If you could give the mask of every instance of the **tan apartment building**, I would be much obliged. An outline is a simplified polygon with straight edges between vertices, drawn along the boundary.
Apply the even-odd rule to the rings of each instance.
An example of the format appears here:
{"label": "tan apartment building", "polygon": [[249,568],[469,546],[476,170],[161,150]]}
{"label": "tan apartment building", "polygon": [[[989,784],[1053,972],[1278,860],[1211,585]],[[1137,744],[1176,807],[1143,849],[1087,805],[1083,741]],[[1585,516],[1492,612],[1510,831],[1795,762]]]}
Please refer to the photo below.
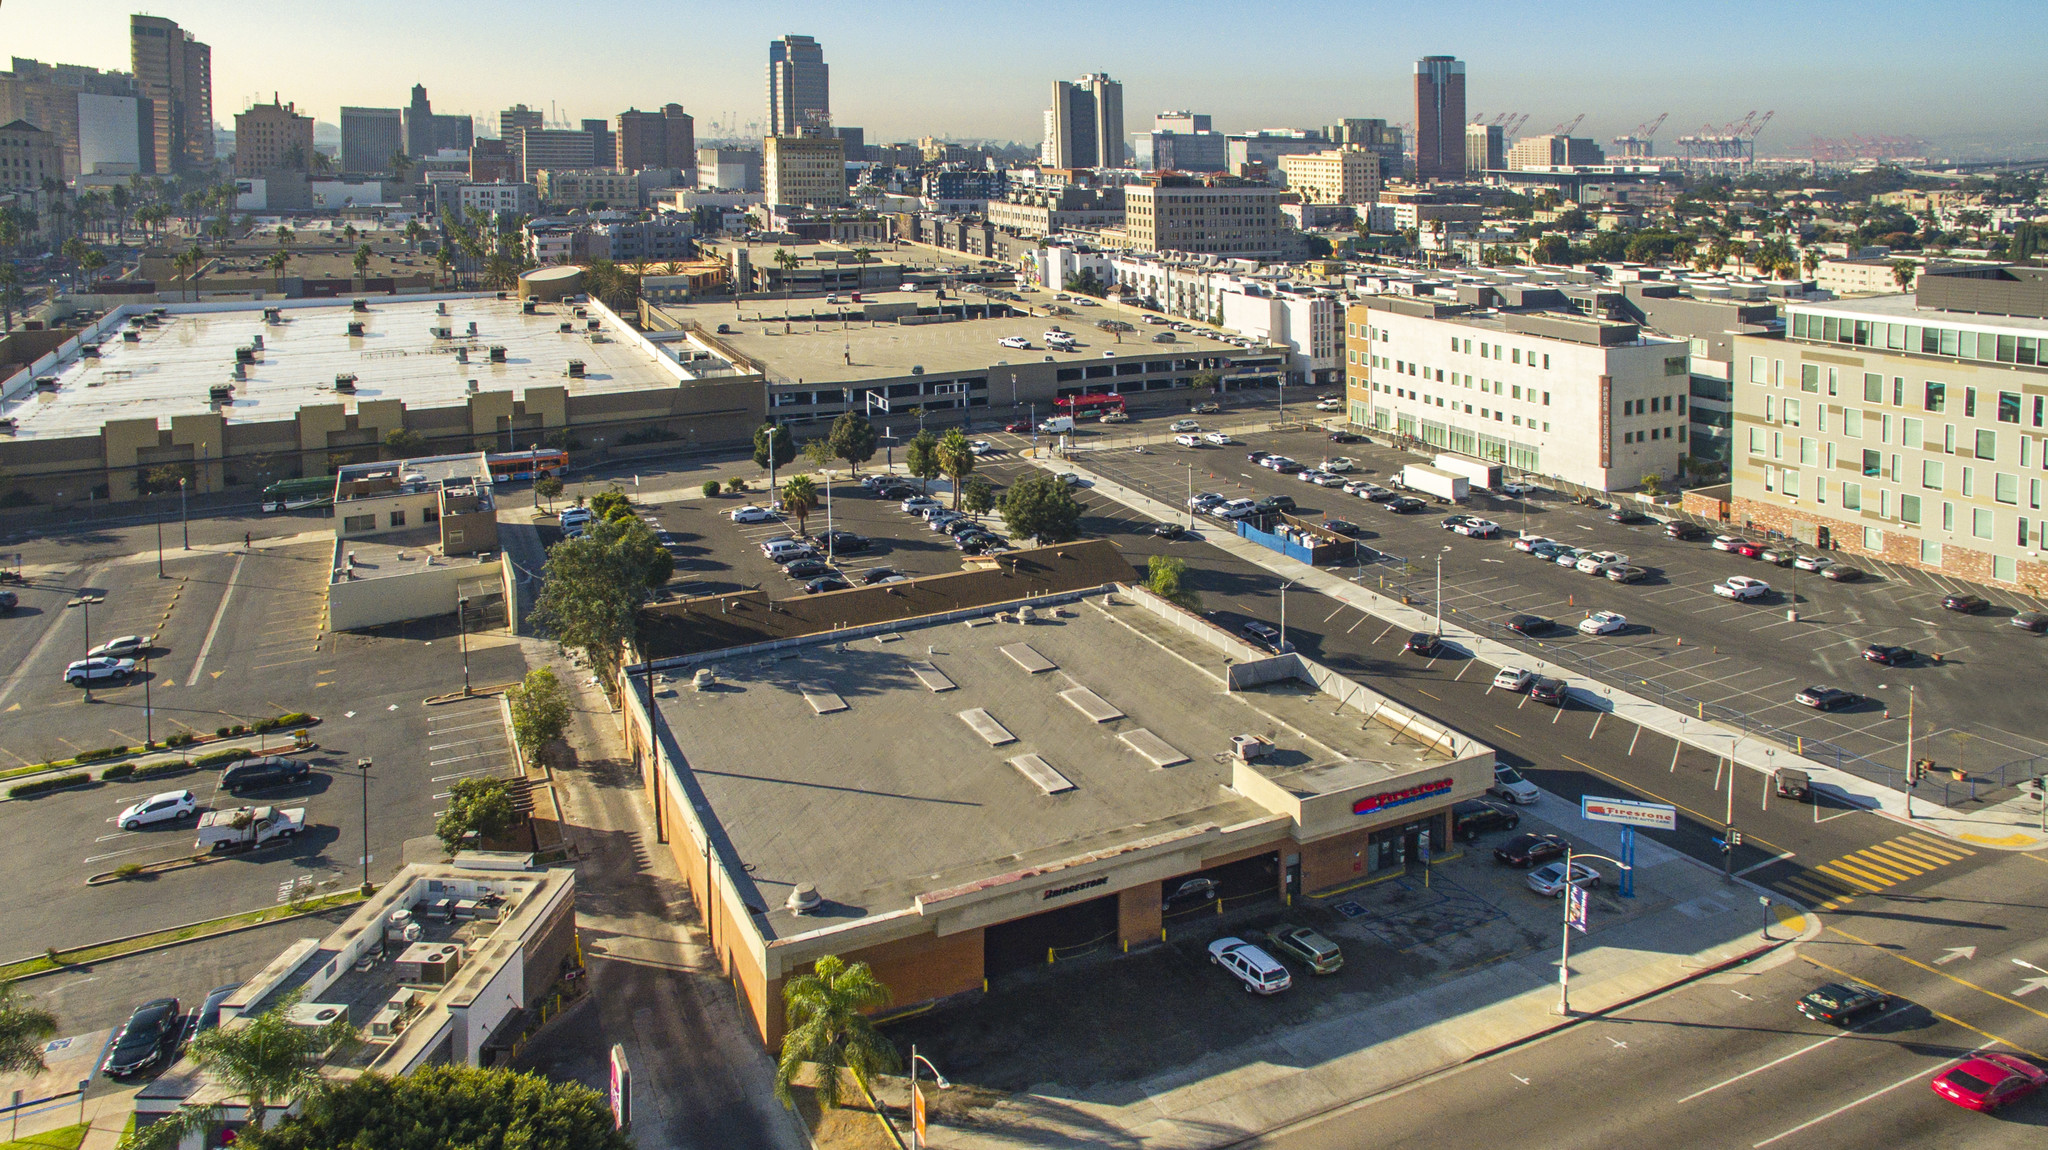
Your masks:
{"label": "tan apartment building", "polygon": [[294,104],[277,102],[275,96],[272,105],[255,105],[235,117],[236,127],[234,170],[236,175],[253,177],[277,169],[308,170],[314,150],[312,117],[297,113]]}
{"label": "tan apartment building", "polygon": [[2040,593],[2048,588],[2048,563],[2042,560],[2044,481],[2048,481],[2048,269],[2011,267],[1923,271],[1916,294],[1788,305],[1785,337],[1736,336],[1731,517],[1739,523],[1783,533],[1809,545]]}
{"label": "tan apartment building", "polygon": [[39,192],[44,179],[63,179],[62,153],[56,136],[24,120],[15,120],[0,127],[0,192]]}
{"label": "tan apartment building", "polygon": [[765,139],[762,165],[764,198],[769,205],[841,206],[847,203],[845,164],[845,142],[836,136],[771,136]]}
{"label": "tan apartment building", "polygon": [[1288,189],[1300,193],[1304,201],[1310,203],[1363,205],[1377,202],[1381,186],[1380,158],[1364,148],[1347,147],[1323,152],[1281,156],[1277,163],[1285,176]]}
{"label": "tan apartment building", "polygon": [[1281,190],[1263,185],[1238,186],[1176,177],[1157,177],[1154,181],[1125,188],[1125,220],[1121,237],[1104,236],[1105,242],[1124,241],[1119,245],[1135,250],[1204,254],[1278,260],[1300,258],[1303,247],[1299,232],[1280,210]]}

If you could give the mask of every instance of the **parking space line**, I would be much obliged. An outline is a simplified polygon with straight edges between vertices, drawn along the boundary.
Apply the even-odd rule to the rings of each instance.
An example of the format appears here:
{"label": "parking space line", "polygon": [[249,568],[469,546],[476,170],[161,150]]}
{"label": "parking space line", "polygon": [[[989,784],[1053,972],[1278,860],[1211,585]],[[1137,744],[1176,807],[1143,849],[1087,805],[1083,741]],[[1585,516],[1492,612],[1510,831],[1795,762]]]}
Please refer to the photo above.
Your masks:
{"label": "parking space line", "polygon": [[210,625],[199,655],[185,684],[188,688],[197,684],[230,602],[247,553],[237,556],[215,614]]}

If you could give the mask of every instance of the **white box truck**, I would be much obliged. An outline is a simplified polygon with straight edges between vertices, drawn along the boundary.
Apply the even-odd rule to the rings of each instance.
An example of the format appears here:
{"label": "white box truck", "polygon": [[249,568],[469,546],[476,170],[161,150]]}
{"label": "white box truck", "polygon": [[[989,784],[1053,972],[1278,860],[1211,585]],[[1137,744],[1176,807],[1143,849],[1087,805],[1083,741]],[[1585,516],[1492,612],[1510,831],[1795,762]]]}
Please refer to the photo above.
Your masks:
{"label": "white box truck", "polygon": [[1040,434],[1059,434],[1071,432],[1075,427],[1074,419],[1070,416],[1055,416],[1044,420],[1039,427]]}
{"label": "white box truck", "polygon": [[1432,466],[1412,463],[1404,466],[1399,477],[1399,482],[1408,488],[1456,503],[1465,501],[1469,495],[1469,483],[1467,478]]}
{"label": "white box truck", "polygon": [[1470,487],[1497,491],[1503,482],[1503,469],[1500,465],[1464,455],[1441,453],[1434,458],[1433,466],[1438,470],[1465,477]]}
{"label": "white box truck", "polygon": [[197,849],[204,851],[224,851],[252,848],[273,840],[291,838],[304,828],[305,808],[278,809],[267,805],[255,807],[238,807],[202,813],[198,825]]}

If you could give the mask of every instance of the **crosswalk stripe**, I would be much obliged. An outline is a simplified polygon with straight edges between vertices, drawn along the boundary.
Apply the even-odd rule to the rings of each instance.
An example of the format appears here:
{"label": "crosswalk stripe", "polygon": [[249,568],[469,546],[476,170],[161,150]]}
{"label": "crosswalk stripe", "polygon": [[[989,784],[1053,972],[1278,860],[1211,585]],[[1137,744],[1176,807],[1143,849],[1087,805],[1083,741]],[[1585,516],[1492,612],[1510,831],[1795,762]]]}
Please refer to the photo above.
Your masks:
{"label": "crosswalk stripe", "polygon": [[1929,859],[1892,847],[1887,844],[1881,844],[1868,848],[1860,853],[1880,860],[1891,861],[1895,867],[1909,868],[1912,873],[1924,873],[1947,865],[1947,860]]}
{"label": "crosswalk stripe", "polygon": [[1854,901],[1854,896],[1843,896],[1837,899],[1822,904],[1815,909],[1822,911],[1831,911]]}
{"label": "crosswalk stripe", "polygon": [[1959,860],[1968,854],[1963,849],[1930,840],[1923,840],[1910,835],[1905,835],[1888,841],[1885,845],[1903,850],[1909,850],[1931,857],[1938,858],[1946,862]]}
{"label": "crosswalk stripe", "polygon": [[1872,893],[1880,891],[1893,883],[1864,876],[1845,865],[1839,859],[1829,863],[1819,864],[1814,868],[1849,885],[1853,888]]}
{"label": "crosswalk stripe", "polygon": [[1788,880],[1807,884],[1815,889],[1825,892],[1826,897],[1834,897],[1844,893],[1853,893],[1854,888],[1815,870],[1808,869]]}
{"label": "crosswalk stripe", "polygon": [[1894,841],[1907,842],[1936,854],[1948,854],[1959,858],[1973,856],[1976,852],[1963,847],[1916,832],[1912,832]]}
{"label": "crosswalk stripe", "polygon": [[1895,882],[1905,881],[1920,872],[1916,869],[1907,867],[1866,849],[1852,853],[1837,861],[1850,865],[1858,866],[1873,873],[1890,878]]}
{"label": "crosswalk stripe", "polygon": [[1946,866],[1960,860],[1935,854],[1920,849],[1909,844],[1903,845],[1895,842],[1877,845],[1870,849],[1908,861],[1931,870]]}
{"label": "crosswalk stripe", "polygon": [[1787,879],[1775,884],[1782,890],[1804,900],[1817,904],[1830,901],[1841,896],[1841,891],[1825,891],[1815,886],[1801,882],[1795,879]]}

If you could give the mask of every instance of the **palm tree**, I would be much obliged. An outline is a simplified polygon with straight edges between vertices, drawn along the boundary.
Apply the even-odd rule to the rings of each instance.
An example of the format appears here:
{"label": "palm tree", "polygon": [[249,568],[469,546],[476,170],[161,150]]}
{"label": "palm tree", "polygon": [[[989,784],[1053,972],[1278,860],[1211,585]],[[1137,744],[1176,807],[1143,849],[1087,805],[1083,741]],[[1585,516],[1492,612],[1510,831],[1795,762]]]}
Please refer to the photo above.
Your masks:
{"label": "palm tree", "polygon": [[288,249],[294,241],[294,232],[289,226],[280,224],[274,232],[280,249]]}
{"label": "palm tree", "polygon": [[[57,1019],[52,1013],[20,1002],[15,998],[12,982],[0,982],[0,1072],[23,1074],[47,1070],[42,1054],[44,1043],[57,1033]],[[11,265],[0,265],[7,271],[13,270]]]}
{"label": "palm tree", "polygon": [[351,223],[346,225],[343,231],[345,242],[352,244],[356,241],[359,233],[355,226]]}
{"label": "palm tree", "polygon": [[86,252],[80,260],[80,268],[88,274],[86,283],[91,284],[91,273],[95,273],[105,268],[108,262],[106,255],[101,251],[95,248]]}
{"label": "palm tree", "polygon": [[353,256],[352,263],[357,280],[365,278],[367,269],[373,254],[371,246],[365,242],[357,248]]}
{"label": "palm tree", "polygon": [[787,314],[788,301],[793,297],[793,272],[800,262],[800,258],[786,248],[777,247],[774,257],[774,261],[783,274],[782,278],[785,291],[785,314]]}
{"label": "palm tree", "polygon": [[437,251],[434,257],[441,274],[447,278],[448,282],[452,285],[454,281],[454,254],[451,245],[444,244]]}
{"label": "palm tree", "polygon": [[274,275],[278,291],[283,292],[282,281],[284,277],[284,272],[292,254],[286,249],[280,249],[270,254],[266,261],[266,266]]}
{"label": "palm tree", "polygon": [[408,221],[403,232],[404,238],[408,245],[408,250],[417,251],[419,242],[427,236],[427,230],[417,218]]}
{"label": "palm tree", "polygon": [[873,260],[872,250],[863,246],[855,249],[853,255],[860,277],[861,286],[866,287],[865,274],[865,265]]}
{"label": "palm tree", "polygon": [[[244,1025],[217,1026],[198,1037],[190,1048],[193,1060],[224,1088],[228,1098],[241,1100],[246,1106],[249,1125],[262,1130],[271,1104],[309,1093],[321,1087],[320,1056],[334,1045],[355,1040],[355,1028],[341,1021],[313,1031],[293,1024],[285,1014],[298,1001],[295,993]],[[167,1150],[180,1144],[187,1135],[224,1122],[225,1107],[218,1105],[181,1108],[150,1126],[137,1129],[121,1141],[121,1150]]]}
{"label": "palm tree", "polygon": [[818,504],[818,492],[815,482],[807,475],[796,475],[788,479],[782,486],[781,497],[785,513],[794,515],[798,522],[798,535],[807,535],[807,519],[810,512]]}
{"label": "palm tree", "polygon": [[19,273],[15,265],[9,261],[0,261],[0,319],[4,319],[4,332],[11,334],[14,309],[20,300]]}
{"label": "palm tree", "polygon": [[117,234],[117,242],[125,243],[125,231],[131,206],[131,192],[127,185],[115,185],[109,192],[109,199],[114,215]]}
{"label": "palm tree", "polygon": [[203,248],[196,242],[185,252],[188,258],[187,269],[188,285],[191,289],[195,302],[197,295],[197,287],[206,258]]}
{"label": "palm tree", "polygon": [[413,167],[413,161],[402,148],[394,150],[387,162],[397,182],[404,183],[407,172]]}
{"label": "palm tree", "polygon": [[804,1062],[815,1063],[821,1072],[814,1088],[823,1107],[836,1108],[841,1104],[844,1070],[864,1084],[877,1074],[891,1072],[901,1064],[897,1051],[867,1020],[864,1012],[885,1004],[891,996],[864,961],[849,965],[833,954],[817,959],[813,972],[793,977],[784,987],[786,1032],[779,1057],[774,1090],[785,1107],[795,1107],[790,1089]]}
{"label": "palm tree", "polygon": [[948,431],[936,445],[936,457],[939,467],[952,485],[952,510],[959,509],[966,478],[973,470],[976,461],[969,442],[964,433],[958,427]]}

